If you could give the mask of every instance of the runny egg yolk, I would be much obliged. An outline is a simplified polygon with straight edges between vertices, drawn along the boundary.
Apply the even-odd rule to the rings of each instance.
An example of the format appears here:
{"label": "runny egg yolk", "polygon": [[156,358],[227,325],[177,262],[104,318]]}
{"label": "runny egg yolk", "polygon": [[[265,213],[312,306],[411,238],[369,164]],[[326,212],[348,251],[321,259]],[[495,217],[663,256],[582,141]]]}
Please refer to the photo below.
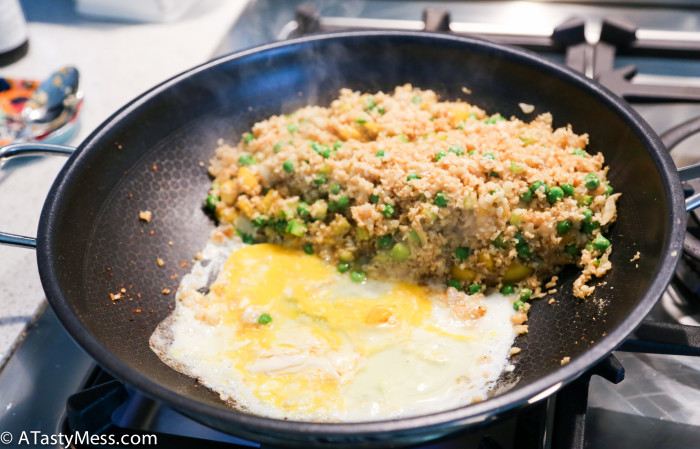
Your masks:
{"label": "runny egg yolk", "polygon": [[[169,366],[192,376],[239,407],[259,415],[305,421],[363,421],[421,414],[458,407],[484,399],[505,366],[515,335],[512,324],[513,299],[494,292],[483,298],[472,298],[440,286],[425,286],[372,279],[357,283],[319,258],[273,244],[245,245],[236,240],[212,241],[202,250],[202,258],[181,281],[173,314],[160,324],[149,340],[153,349]],[[479,314],[465,313],[477,309]],[[209,286],[212,275],[217,279]]]}
{"label": "runny egg yolk", "polygon": [[[216,307],[220,314],[220,326],[238,328],[231,338],[244,344],[237,346],[231,357],[235,357],[237,368],[245,373],[246,383],[253,387],[257,396],[283,409],[300,407],[313,410],[333,404],[342,408],[341,388],[348,374],[366,357],[411,337],[412,330],[421,326],[431,313],[432,305],[424,288],[413,284],[368,282],[358,286],[316,257],[294,250],[271,244],[259,244],[245,247],[232,253],[224,266],[223,273],[211,287],[211,293],[229,307]],[[273,318],[269,324],[259,324],[258,319],[265,312]],[[273,362],[281,357],[286,359],[276,366]],[[265,359],[270,360],[271,367],[260,363]]]}

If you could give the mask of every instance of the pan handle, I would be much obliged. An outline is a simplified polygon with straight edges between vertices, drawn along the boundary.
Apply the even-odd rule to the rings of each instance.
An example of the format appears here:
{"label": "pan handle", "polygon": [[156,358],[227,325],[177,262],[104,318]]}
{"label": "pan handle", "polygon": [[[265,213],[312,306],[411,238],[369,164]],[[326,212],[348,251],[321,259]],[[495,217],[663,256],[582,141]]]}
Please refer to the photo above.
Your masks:
{"label": "pan handle", "polygon": [[[4,165],[6,161],[16,157],[39,156],[55,155],[70,156],[76,149],[66,146],[32,142],[27,143],[21,143],[13,144],[0,148],[0,169]],[[36,238],[6,233],[0,231],[0,244],[32,248],[36,248]]]}
{"label": "pan handle", "polygon": [[[664,132],[660,137],[665,146],[670,151],[681,142],[695,134],[700,132],[700,117],[696,117],[680,124]],[[700,178],[700,163],[681,168],[678,171],[682,182]],[[686,211],[689,212],[700,206],[700,192],[696,192],[685,200],[686,206]]]}

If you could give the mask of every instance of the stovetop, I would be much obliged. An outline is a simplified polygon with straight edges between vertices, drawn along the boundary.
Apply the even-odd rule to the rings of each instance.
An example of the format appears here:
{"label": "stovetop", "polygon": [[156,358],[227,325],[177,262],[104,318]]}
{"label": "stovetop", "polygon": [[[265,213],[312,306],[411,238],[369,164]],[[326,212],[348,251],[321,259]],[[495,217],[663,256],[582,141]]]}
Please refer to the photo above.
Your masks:
{"label": "stovetop", "polygon": [[[575,3],[561,2],[494,1],[490,2],[348,1],[317,0],[298,9],[302,0],[255,0],[250,3],[214,56],[310,31],[338,27],[339,18],[355,18],[353,25],[365,27],[406,25],[418,30],[425,26],[424,19],[436,30],[466,31],[497,40],[529,39],[529,47],[552,59],[569,64],[630,96],[633,106],[659,134],[700,114],[700,101],[683,101],[671,98],[683,87],[690,96],[700,93],[700,50],[700,14],[700,5],[692,1],[659,2],[652,0],[610,3],[601,0]],[[700,448],[700,356],[657,354],[652,352],[690,353],[694,351],[667,345],[656,346],[630,341],[611,357],[593,370],[600,375],[583,376],[570,387],[513,417],[483,431],[424,446],[432,448],[563,448]],[[39,430],[49,435],[74,430],[157,432],[166,447],[198,447],[202,439],[211,441],[207,446],[224,447],[229,444],[258,446],[203,426],[117,382],[98,367],[70,339],[49,308],[27,332],[27,336],[0,374],[0,431]],[[663,323],[697,324],[700,317],[700,283],[694,256],[686,256],[675,281],[648,317],[661,323],[641,329],[638,336],[665,331]],[[679,166],[700,161],[699,136],[684,141],[671,153]],[[638,92],[656,92],[652,86],[668,86],[669,98],[638,98]],[[658,42],[677,46],[670,52],[647,48]],[[628,80],[623,76],[628,65],[636,66],[637,75]]]}

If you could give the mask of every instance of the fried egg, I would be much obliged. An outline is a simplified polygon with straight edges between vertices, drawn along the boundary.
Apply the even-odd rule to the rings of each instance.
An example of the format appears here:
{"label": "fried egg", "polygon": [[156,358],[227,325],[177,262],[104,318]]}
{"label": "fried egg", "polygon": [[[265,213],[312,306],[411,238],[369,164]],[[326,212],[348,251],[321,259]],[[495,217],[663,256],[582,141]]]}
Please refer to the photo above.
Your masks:
{"label": "fried egg", "polygon": [[368,279],[358,284],[316,256],[273,244],[244,245],[242,241],[217,235],[208,243],[191,272],[183,278],[177,293],[177,304],[172,315],[159,325],[150,340],[152,349],[171,367],[195,378],[236,407],[247,412],[270,417],[304,421],[344,422],[377,420],[423,414],[462,406],[485,398],[507,364],[515,334],[511,320],[514,298],[494,293],[479,300],[446,288]]}

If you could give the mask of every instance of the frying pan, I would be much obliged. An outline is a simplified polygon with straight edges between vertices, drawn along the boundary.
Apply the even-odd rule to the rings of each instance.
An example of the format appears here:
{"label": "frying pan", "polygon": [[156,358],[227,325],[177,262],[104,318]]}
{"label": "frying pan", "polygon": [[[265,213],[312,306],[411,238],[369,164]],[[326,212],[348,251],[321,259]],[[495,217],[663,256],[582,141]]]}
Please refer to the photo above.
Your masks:
{"label": "frying pan", "polygon": [[[105,369],[148,395],[212,427],[258,442],[282,445],[311,445],[381,446],[417,443],[492,421],[514,409],[549,396],[615,349],[639,324],[667,286],[682,249],[686,210],[680,176],[658,136],[628,105],[591,80],[567,68],[525,51],[471,38],[420,32],[352,32],[313,36],[265,46],[227,56],[192,69],[153,88],[114,114],[79,145],[59,174],[45,202],[36,239],[3,234],[1,242],[36,247],[40,276],[49,302],[72,337]],[[205,169],[220,138],[234,142],[257,121],[310,104],[328,105],[342,86],[364,91],[390,90],[406,82],[435,91],[444,99],[462,98],[490,112],[530,120],[538,113],[552,112],[555,128],[571,124],[577,133],[589,132],[591,152],[601,151],[610,167],[609,180],[620,193],[618,221],[610,229],[613,268],[587,300],[578,300],[571,294],[576,269],[561,272],[555,304],[535,300],[530,313],[529,333],[515,341],[522,350],[511,373],[503,375],[487,401],[441,412],[401,419],[356,423],[318,423],[285,421],[245,414],[225,405],[217,395],[162,363],[149,347],[148,340],[156,325],[170,313],[176,299],[162,293],[164,287],[174,290],[196,251],[203,247],[214,224],[201,207],[210,182]],[[34,145],[5,149],[5,156],[68,151]],[[154,218],[148,223],[138,220],[140,210],[151,210]],[[517,103],[534,104],[536,114],[523,114]],[[699,172],[696,165],[682,174],[685,179]],[[638,268],[629,260],[639,251]],[[157,256],[166,260],[163,269],[155,263]],[[122,300],[109,299],[123,288]],[[562,367],[560,361],[568,356],[572,361]]]}

